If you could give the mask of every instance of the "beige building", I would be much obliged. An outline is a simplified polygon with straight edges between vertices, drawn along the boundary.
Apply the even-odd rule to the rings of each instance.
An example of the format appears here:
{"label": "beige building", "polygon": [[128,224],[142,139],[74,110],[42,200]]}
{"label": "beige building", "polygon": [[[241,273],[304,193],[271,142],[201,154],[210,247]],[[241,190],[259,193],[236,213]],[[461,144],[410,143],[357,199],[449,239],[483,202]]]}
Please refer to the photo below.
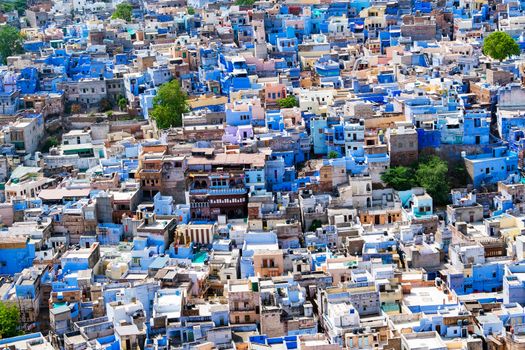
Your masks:
{"label": "beige building", "polygon": [[259,323],[260,319],[260,306],[259,283],[258,278],[252,278],[248,280],[229,281],[229,282],[225,289],[229,307],[230,315],[230,324],[233,325]]}
{"label": "beige building", "polygon": [[284,269],[284,264],[283,251],[281,250],[270,251],[264,250],[259,250],[254,253],[253,258],[253,263],[254,267],[255,275],[259,277],[267,277],[282,276]]}
{"label": "beige building", "polygon": [[179,237],[189,238],[193,243],[210,244],[212,243],[217,230],[217,224],[208,224],[188,223],[190,224],[179,225],[176,230]]}
{"label": "beige building", "polygon": [[22,151],[29,154],[37,151],[40,142],[44,134],[44,123],[42,119],[38,118],[21,118],[8,127],[4,132],[4,138],[6,143],[13,143],[18,151]]}
{"label": "beige building", "polygon": [[418,161],[418,142],[417,131],[411,123],[402,123],[396,122],[396,126],[387,130],[386,137],[390,159],[390,165],[392,166],[407,165],[405,166],[411,165]]}

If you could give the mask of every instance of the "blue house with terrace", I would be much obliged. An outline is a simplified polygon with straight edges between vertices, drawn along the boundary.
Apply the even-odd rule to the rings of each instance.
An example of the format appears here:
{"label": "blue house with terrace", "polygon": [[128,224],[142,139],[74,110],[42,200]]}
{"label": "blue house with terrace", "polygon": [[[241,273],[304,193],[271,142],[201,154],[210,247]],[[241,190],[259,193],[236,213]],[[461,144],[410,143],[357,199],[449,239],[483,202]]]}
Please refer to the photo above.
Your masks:
{"label": "blue house with terrace", "polygon": [[226,124],[232,126],[251,125],[252,117],[253,117],[252,106],[249,102],[247,105],[244,101],[235,101],[234,104],[226,108],[225,112],[226,114]]}
{"label": "blue house with terrace", "polygon": [[23,69],[22,69],[17,79],[17,87],[22,94],[30,94],[34,93],[38,91],[38,85],[39,81],[38,72],[36,68],[32,67],[28,67]]}
{"label": "blue house with terrace", "polygon": [[509,262],[508,257],[485,258],[485,248],[480,244],[454,244],[449,247],[449,254],[451,267],[447,272],[447,287],[460,295],[485,292],[496,292],[501,290],[503,286],[503,280],[505,272],[505,267]]}
{"label": "blue house with terrace", "polygon": [[505,146],[499,146],[493,148],[491,153],[487,153],[475,155],[465,155],[464,158],[465,166],[470,180],[476,188],[486,185],[494,184],[500,181],[506,180],[510,177],[519,178],[520,176],[518,166],[518,156],[515,152],[511,151]]}
{"label": "blue house with terrace", "polygon": [[32,266],[35,258],[35,245],[28,238],[21,236],[11,237],[5,234],[0,234],[0,274],[7,275],[13,275],[20,272],[24,269]]}
{"label": "blue house with terrace", "polygon": [[340,75],[340,67],[338,62],[334,61],[329,57],[323,56],[315,63],[314,67],[315,71],[320,78],[320,83],[322,87],[332,87],[338,89],[343,87],[343,81]]}

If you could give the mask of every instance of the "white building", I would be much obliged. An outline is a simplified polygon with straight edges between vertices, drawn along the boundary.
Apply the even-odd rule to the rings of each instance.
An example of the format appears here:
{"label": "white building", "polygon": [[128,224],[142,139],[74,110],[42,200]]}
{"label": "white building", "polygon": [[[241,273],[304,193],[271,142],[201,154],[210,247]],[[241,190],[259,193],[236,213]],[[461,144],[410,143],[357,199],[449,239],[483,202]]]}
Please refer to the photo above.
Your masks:
{"label": "white building", "polygon": [[44,124],[42,118],[21,118],[14,123],[8,126],[4,131],[4,135],[5,143],[9,143],[14,144],[17,150],[24,151],[29,154],[36,152],[44,133]]}

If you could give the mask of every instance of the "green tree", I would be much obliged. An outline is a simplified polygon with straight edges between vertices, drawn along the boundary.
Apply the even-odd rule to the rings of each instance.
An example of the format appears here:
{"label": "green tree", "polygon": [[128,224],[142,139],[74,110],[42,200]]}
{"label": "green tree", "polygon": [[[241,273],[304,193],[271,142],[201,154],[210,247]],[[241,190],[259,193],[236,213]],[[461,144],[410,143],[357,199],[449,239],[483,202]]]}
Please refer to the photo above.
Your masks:
{"label": "green tree", "polygon": [[449,163],[449,167],[448,176],[450,188],[465,187],[468,183],[468,174],[465,167],[463,162],[458,161],[451,163]]}
{"label": "green tree", "polygon": [[320,220],[316,219],[314,219],[311,224],[309,228],[309,231],[316,231],[317,229],[322,227],[322,222]]}
{"label": "green tree", "polygon": [[18,307],[14,304],[9,304],[0,302],[0,338],[7,338],[19,335],[21,333],[19,330],[19,311]]}
{"label": "green tree", "polygon": [[447,203],[450,189],[447,173],[448,173],[448,163],[435,156],[430,156],[429,158],[420,163],[416,172],[416,178],[419,185],[425,188],[427,192],[433,199],[436,204],[441,205]]}
{"label": "green tree", "polygon": [[43,152],[48,152],[51,148],[56,146],[59,145],[59,141],[57,137],[53,136],[49,136],[51,137],[47,137],[44,143],[43,150]]}
{"label": "green tree", "polygon": [[151,117],[156,121],[159,128],[164,129],[171,127],[177,127],[182,125],[182,115],[190,110],[187,101],[187,96],[185,92],[181,90],[178,80],[173,80],[160,86],[156,95],[153,101],[153,108],[150,113]]}
{"label": "green tree", "polygon": [[0,26],[0,62],[6,65],[7,57],[14,55],[19,54],[24,52],[23,47],[23,38],[18,29],[9,25]]}
{"label": "green tree", "polygon": [[416,178],[413,169],[406,167],[402,166],[398,166],[389,168],[386,172],[381,175],[381,180],[394,189],[398,191],[403,191],[408,190],[417,185]]}
{"label": "green tree", "polygon": [[124,2],[117,5],[113,14],[111,17],[113,19],[121,19],[130,22],[132,18],[132,5],[126,2]]}
{"label": "green tree", "polygon": [[328,153],[328,158],[331,159],[339,158],[339,153],[335,151],[333,151],[333,150]]}
{"label": "green tree", "polygon": [[254,5],[254,4],[256,0],[236,0],[235,3],[235,5],[244,6],[250,6]]}
{"label": "green tree", "polygon": [[291,108],[299,106],[297,99],[293,96],[290,96],[277,100],[278,105],[279,103],[280,108]]}
{"label": "green tree", "polygon": [[188,5],[187,9],[187,13],[190,15],[194,15],[195,13],[195,9],[193,7],[189,7]]}
{"label": "green tree", "polygon": [[118,100],[117,104],[120,110],[123,111],[126,109],[127,105],[128,102],[126,98],[122,96],[120,96]]}
{"label": "green tree", "polygon": [[17,11],[19,15],[23,15],[24,12],[27,7],[27,1],[25,0],[5,0],[0,3],[0,12],[10,12],[14,10],[16,10]]}
{"label": "green tree", "polygon": [[483,48],[483,53],[488,56],[494,59],[501,61],[511,56],[520,54],[520,50],[519,46],[511,36],[505,32],[498,31],[490,34],[484,39]]}

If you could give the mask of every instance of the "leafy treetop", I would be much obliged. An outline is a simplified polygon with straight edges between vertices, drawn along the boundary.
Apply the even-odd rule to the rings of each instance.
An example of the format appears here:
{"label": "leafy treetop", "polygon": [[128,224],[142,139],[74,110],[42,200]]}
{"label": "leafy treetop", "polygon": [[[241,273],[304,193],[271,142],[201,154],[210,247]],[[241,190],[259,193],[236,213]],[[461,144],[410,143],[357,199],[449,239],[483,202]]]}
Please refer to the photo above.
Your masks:
{"label": "leafy treetop", "polygon": [[20,315],[18,307],[14,304],[0,302],[0,338],[7,338],[20,335],[19,326]]}
{"label": "leafy treetop", "polygon": [[511,56],[520,54],[520,50],[519,46],[511,36],[505,32],[498,31],[490,34],[485,38],[483,45],[483,53],[488,56],[494,59],[501,61]]}
{"label": "leafy treetop", "polygon": [[0,12],[4,12],[2,13],[9,12],[15,10],[17,11],[19,15],[23,15],[24,12],[27,7],[27,1],[25,0],[4,0],[0,2]]}
{"label": "leafy treetop", "polygon": [[132,5],[126,2],[124,2],[117,5],[115,10],[111,18],[116,19],[121,19],[130,22],[132,18]]}
{"label": "leafy treetop", "polygon": [[287,96],[287,97],[277,100],[278,105],[279,103],[280,108],[291,108],[296,107],[299,105],[297,99],[293,96]]}
{"label": "leafy treetop", "polygon": [[0,26],[0,63],[7,64],[7,58],[10,56],[22,53],[24,52],[23,45],[23,38],[18,29],[9,25]]}
{"label": "leafy treetop", "polygon": [[255,0],[236,0],[235,3],[236,5],[243,6],[252,6],[257,1]]}
{"label": "leafy treetop", "polygon": [[436,204],[441,205],[447,203],[450,189],[448,173],[448,164],[436,156],[430,156],[423,160],[413,167],[409,167],[399,166],[388,169],[381,177],[382,181],[394,189],[400,191],[410,190],[411,188],[419,186],[423,187],[433,199]]}
{"label": "leafy treetop", "polygon": [[182,126],[182,115],[190,110],[187,101],[187,96],[185,92],[181,90],[178,80],[173,80],[160,86],[153,102],[154,106],[150,114],[155,121],[156,121],[159,128],[164,129],[171,127],[177,127]]}
{"label": "leafy treetop", "polygon": [[330,151],[328,154],[328,158],[330,159],[334,159],[339,157],[339,156],[338,152],[334,151]]}

